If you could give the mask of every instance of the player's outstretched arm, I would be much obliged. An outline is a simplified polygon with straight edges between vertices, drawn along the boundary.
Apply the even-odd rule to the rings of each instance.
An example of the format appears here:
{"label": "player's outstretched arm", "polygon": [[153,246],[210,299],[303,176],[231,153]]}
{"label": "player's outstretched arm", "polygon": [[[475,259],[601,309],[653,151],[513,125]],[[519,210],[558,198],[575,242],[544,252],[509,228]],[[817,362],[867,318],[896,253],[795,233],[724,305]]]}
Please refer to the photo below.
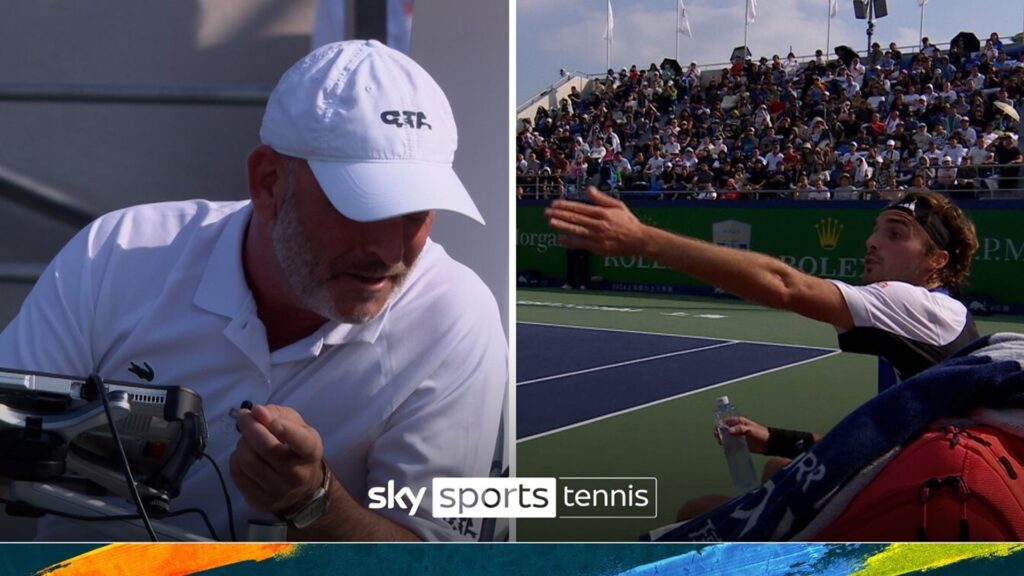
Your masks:
{"label": "player's outstretched arm", "polygon": [[798,271],[774,257],[755,252],[719,246],[700,240],[672,233],[640,222],[621,201],[604,194],[591,187],[588,191],[593,205],[557,199],[545,213],[551,227],[561,233],[560,240],[566,247],[583,249],[609,256],[630,255],[642,256],[678,270],[747,300],[776,308],[789,310],[813,319],[830,323],[844,329],[852,328],[853,322],[848,308],[838,288],[830,282]]}

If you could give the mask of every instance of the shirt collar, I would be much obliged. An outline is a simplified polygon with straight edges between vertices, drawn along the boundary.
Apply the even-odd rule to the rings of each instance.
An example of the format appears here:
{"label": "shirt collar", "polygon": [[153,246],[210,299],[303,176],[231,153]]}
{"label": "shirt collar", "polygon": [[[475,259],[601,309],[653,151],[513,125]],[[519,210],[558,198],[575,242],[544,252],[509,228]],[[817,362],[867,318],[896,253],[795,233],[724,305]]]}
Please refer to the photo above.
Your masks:
{"label": "shirt collar", "polygon": [[242,247],[248,223],[252,213],[251,203],[246,205],[232,214],[213,249],[196,292],[193,302],[202,309],[228,317],[234,317],[249,307],[253,297],[246,282],[242,262]]}

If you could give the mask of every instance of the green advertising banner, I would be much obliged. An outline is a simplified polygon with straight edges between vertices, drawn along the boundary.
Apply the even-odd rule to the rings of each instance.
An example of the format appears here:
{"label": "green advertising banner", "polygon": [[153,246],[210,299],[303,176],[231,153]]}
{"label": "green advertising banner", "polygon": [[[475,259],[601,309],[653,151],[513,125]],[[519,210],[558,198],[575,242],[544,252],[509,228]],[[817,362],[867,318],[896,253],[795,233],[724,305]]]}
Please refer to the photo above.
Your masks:
{"label": "green advertising banner", "polygon": [[[808,274],[857,283],[862,273],[865,242],[872,229],[875,217],[884,204],[875,202],[841,202],[755,201],[739,203],[693,202],[660,203],[648,201],[635,203],[634,212],[645,223],[719,244],[771,254]],[[1009,201],[974,201],[961,204],[978,229],[979,245],[965,295],[974,295],[986,301],[990,312],[1024,312],[1024,203]],[[521,284],[560,285],[565,279],[565,252],[543,218],[543,203],[526,203],[517,207],[517,275]],[[607,257],[591,255],[589,273],[594,288],[661,293],[685,292],[710,293],[711,288],[690,277],[640,257]]]}

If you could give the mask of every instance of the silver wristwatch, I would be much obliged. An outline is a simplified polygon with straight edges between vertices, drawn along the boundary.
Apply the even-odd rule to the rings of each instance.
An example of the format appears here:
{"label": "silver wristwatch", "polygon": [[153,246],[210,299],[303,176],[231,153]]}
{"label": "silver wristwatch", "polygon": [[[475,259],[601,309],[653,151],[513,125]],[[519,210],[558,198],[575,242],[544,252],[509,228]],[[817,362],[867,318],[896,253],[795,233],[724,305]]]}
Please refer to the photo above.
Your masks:
{"label": "silver wristwatch", "polygon": [[323,483],[314,493],[310,500],[298,510],[290,514],[279,516],[290,526],[297,529],[303,529],[311,525],[319,519],[327,509],[330,503],[329,492],[332,476],[331,471],[323,459],[321,463],[323,474]]}

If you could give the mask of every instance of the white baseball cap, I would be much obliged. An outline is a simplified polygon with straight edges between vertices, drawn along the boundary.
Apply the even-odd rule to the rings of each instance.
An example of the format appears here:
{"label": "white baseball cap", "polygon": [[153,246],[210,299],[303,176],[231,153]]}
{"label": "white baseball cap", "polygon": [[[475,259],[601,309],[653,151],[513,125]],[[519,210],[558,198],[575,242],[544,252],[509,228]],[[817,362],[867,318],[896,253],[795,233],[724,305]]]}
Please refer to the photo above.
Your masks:
{"label": "white baseball cap", "polygon": [[286,71],[269,97],[260,132],[261,141],[280,153],[305,159],[332,205],[343,215],[357,221],[375,221],[427,210],[446,210],[460,213],[483,224],[484,220],[452,166],[457,143],[457,131],[451,108],[443,91],[425,70],[404,54],[373,40],[357,40],[328,44],[312,52]]}

